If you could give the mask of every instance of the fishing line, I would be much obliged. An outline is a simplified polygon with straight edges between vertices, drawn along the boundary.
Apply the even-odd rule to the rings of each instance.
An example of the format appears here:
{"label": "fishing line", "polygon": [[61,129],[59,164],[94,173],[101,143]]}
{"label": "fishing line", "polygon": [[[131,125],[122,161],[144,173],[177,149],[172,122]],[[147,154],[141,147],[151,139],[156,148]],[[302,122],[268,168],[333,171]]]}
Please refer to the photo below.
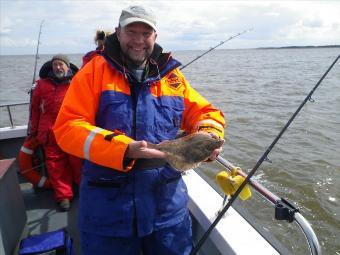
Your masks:
{"label": "fishing line", "polygon": [[249,28],[251,29],[245,30],[237,34],[232,36],[225,40],[220,42],[220,43],[213,47],[212,47],[208,50],[202,54],[198,56],[194,59],[180,68],[181,71],[183,69],[200,58],[212,51],[218,47],[231,40],[241,35],[253,30],[253,28]]}
{"label": "fishing line", "polygon": [[228,202],[217,216],[215,220],[204,234],[197,244],[192,250],[191,255],[195,255],[204,243],[214,228],[218,223],[229,208],[239,195],[242,190],[249,181],[256,171],[267,157],[270,152],[279,140],[283,134],[290,125],[300,111],[306,103],[308,101],[312,101],[312,95],[335,64],[339,60],[340,54],[333,62],[327,70],[316,84],[309,93],[292,116],[286,124],[275,138],[271,144],[257,162],[244,181],[237,190],[234,195],[233,194]]}

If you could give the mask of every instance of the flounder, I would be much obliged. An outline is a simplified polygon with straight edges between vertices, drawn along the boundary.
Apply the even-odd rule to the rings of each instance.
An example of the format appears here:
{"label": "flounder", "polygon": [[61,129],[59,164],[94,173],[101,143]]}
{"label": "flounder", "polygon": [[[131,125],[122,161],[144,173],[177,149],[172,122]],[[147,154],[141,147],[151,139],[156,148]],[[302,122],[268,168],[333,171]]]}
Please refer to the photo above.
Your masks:
{"label": "flounder", "polygon": [[222,139],[213,137],[208,134],[202,133],[195,133],[173,140],[166,141],[159,144],[148,143],[148,147],[150,148],[159,150],[165,153],[166,155],[165,159],[171,166],[180,171],[184,171],[195,168],[201,163],[209,158],[209,157],[214,150],[221,147],[225,141]]}

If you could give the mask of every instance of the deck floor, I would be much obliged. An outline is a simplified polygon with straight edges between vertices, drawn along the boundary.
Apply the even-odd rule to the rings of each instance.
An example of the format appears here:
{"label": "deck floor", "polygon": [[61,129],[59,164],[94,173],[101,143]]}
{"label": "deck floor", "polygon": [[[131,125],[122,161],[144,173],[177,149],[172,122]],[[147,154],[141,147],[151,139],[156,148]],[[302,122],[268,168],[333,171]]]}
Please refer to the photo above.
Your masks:
{"label": "deck floor", "polygon": [[77,226],[77,218],[78,196],[76,195],[72,203],[71,210],[67,212],[63,212],[59,210],[57,203],[53,199],[53,190],[38,189],[34,189],[30,183],[26,183],[24,180],[20,180],[20,184],[24,199],[27,215],[27,229],[28,235],[33,235],[37,234],[44,233],[62,228],[66,228],[69,233],[73,239],[74,243],[74,250],[76,255],[80,254],[79,243],[79,236]]}

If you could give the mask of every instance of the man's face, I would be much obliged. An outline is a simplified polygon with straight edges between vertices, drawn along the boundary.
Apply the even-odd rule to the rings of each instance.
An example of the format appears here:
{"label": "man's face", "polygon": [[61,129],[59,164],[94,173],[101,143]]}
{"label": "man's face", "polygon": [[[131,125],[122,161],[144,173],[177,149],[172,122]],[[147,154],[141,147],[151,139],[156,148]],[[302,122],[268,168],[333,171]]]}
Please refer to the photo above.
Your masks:
{"label": "man's face", "polygon": [[60,79],[65,77],[67,75],[69,68],[66,64],[66,63],[60,60],[56,59],[52,61],[52,67],[53,73],[54,73],[56,77]]}
{"label": "man's face", "polygon": [[116,31],[118,39],[119,40],[122,52],[129,62],[135,65],[140,66],[145,63],[145,61],[152,53],[157,35],[155,31],[149,26],[143,23],[139,22],[135,22],[128,25],[122,28],[120,27],[116,28]]}

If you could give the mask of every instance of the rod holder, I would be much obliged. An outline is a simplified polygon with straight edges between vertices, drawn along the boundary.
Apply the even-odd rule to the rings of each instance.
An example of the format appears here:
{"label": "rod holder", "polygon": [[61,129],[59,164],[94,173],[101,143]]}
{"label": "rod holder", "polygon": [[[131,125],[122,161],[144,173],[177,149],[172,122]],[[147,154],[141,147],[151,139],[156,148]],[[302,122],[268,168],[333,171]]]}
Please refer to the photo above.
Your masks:
{"label": "rod holder", "polygon": [[286,220],[291,223],[292,222],[293,222],[295,218],[294,216],[296,212],[299,212],[299,209],[295,207],[285,199],[283,198],[280,199],[282,200],[278,200],[275,204],[275,219],[278,220]]}

